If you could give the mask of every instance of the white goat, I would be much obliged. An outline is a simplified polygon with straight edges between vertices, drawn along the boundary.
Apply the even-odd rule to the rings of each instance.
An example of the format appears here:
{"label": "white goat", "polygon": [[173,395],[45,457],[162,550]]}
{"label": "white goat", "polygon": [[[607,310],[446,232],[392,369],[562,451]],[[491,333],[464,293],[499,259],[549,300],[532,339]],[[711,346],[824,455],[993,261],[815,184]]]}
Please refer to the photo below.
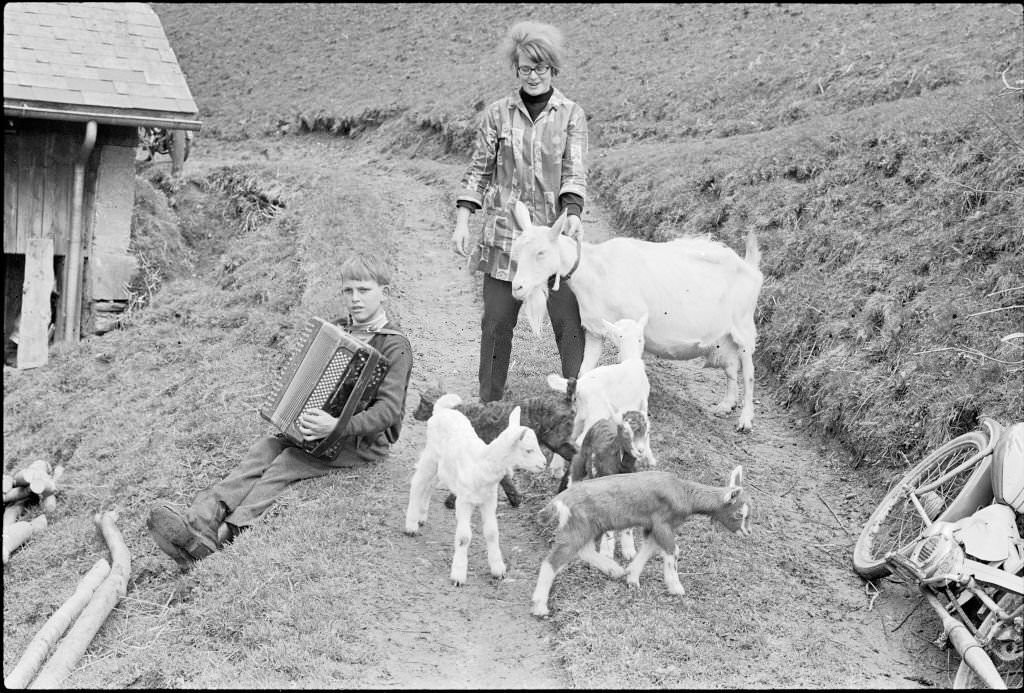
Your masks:
{"label": "white goat", "polygon": [[417,463],[411,482],[410,495],[405,522],[405,534],[415,535],[427,519],[431,492],[438,484],[455,493],[456,532],[450,579],[456,585],[465,584],[467,577],[468,549],[472,534],[471,521],[474,507],[480,506],[482,528],[487,547],[488,560],[492,577],[503,578],[507,571],[500,549],[496,514],[498,486],[502,478],[513,468],[542,471],[546,463],[535,434],[531,429],[520,425],[520,407],[515,407],[509,415],[507,428],[488,445],[478,437],[469,419],[454,408],[463,401],[457,394],[446,394],[438,399],[427,425],[426,443]]}
{"label": "white goat", "polygon": [[[693,514],[706,514],[740,536],[750,535],[750,500],[742,485],[742,468],[738,466],[732,471],[727,488],[715,487],[681,479],[671,472],[647,471],[613,475],[577,482],[551,500],[541,512],[541,517],[549,521],[557,518],[558,525],[553,546],[541,565],[532,600],[534,616],[548,616],[548,599],[553,580],[557,573],[577,556],[614,579],[626,576],[628,586],[639,587],[639,576],[649,558],[658,550],[662,554],[665,586],[672,595],[684,595],[676,567],[678,551],[675,539],[677,528]],[[625,570],[612,559],[598,553],[593,543],[606,530],[622,529],[635,526],[643,527],[644,541],[638,553]]]}
{"label": "white goat", "polygon": [[[550,227],[532,225],[527,207],[518,201],[513,214],[523,233],[514,241],[511,251],[516,270],[512,278],[512,294],[527,306],[543,305],[534,292],[546,291],[548,277],[567,280],[578,300],[586,341],[580,376],[597,365],[602,349],[600,333],[603,320],[613,322],[623,317],[650,315],[645,331],[647,351],[661,357],[686,360],[704,356],[706,366],[723,368],[727,379],[726,395],[713,410],[716,414],[731,411],[738,402],[738,373],[742,364],[744,392],[743,405],[735,428],[740,431],[750,431],[753,419],[754,352],[756,339],[754,312],[763,280],[759,266],[760,254],[754,232],[748,233],[745,259],[726,246],[706,238],[684,238],[658,243],[620,236],[597,244],[577,242],[561,234],[564,215]],[[535,330],[540,326],[540,317],[527,314]]]}
{"label": "white goat", "polygon": [[[652,467],[656,462],[650,444],[648,409],[650,386],[642,357],[644,349],[644,330],[648,319],[646,314],[638,321],[626,317],[613,323],[603,321],[604,333],[618,346],[620,362],[596,367],[580,375],[576,383],[575,406],[576,410],[572,437],[579,449],[586,433],[594,423],[602,419],[612,418],[616,412],[637,411],[644,417],[646,424],[642,442],[638,449]],[[568,386],[567,379],[552,373],[548,378],[549,387],[564,392]]]}

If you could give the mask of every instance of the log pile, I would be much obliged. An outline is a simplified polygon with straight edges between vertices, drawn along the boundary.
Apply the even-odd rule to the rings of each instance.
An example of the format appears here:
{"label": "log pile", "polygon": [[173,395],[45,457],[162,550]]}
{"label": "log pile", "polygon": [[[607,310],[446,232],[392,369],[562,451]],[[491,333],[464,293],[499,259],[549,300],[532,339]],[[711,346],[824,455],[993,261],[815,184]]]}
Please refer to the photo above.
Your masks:
{"label": "log pile", "polygon": [[100,558],[81,580],[72,596],[50,617],[30,643],[14,668],[4,680],[4,689],[55,689],[61,687],[111,612],[126,594],[130,568],[130,555],[121,533],[116,525],[117,515],[114,511],[94,515],[94,522],[109,548],[111,561]]}
{"label": "log pile", "polygon": [[[3,489],[4,505],[2,551],[2,560],[5,565],[9,562],[12,553],[35,535],[43,531],[47,525],[46,513],[53,513],[56,508],[56,498],[58,490],[58,482],[65,469],[59,465],[54,469],[47,460],[39,459],[11,475],[3,474]],[[22,515],[31,508],[38,508],[41,512],[31,520],[22,520]]]}

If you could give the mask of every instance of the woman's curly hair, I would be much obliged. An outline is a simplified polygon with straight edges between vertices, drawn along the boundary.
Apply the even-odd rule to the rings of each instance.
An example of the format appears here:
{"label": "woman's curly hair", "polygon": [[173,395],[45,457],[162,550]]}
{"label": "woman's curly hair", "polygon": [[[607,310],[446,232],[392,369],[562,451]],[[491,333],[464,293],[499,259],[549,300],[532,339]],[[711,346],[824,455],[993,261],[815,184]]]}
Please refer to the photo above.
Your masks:
{"label": "woman's curly hair", "polygon": [[500,54],[515,68],[518,62],[518,56],[521,51],[537,63],[544,63],[550,66],[553,75],[557,75],[562,67],[564,55],[563,36],[561,31],[555,27],[547,24],[528,20],[519,22],[512,26],[501,43]]}

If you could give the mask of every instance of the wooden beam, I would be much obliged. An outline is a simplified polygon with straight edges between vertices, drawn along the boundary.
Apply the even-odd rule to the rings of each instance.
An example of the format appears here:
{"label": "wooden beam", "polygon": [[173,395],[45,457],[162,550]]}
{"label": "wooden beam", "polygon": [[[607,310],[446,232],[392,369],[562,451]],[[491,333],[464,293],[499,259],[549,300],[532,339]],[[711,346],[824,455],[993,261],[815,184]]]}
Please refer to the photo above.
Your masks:
{"label": "wooden beam", "polygon": [[17,365],[18,369],[38,367],[46,364],[48,359],[49,339],[49,327],[51,320],[51,293],[54,287],[53,252],[53,240],[49,238],[29,238],[27,242],[25,261],[25,272],[20,320]]}

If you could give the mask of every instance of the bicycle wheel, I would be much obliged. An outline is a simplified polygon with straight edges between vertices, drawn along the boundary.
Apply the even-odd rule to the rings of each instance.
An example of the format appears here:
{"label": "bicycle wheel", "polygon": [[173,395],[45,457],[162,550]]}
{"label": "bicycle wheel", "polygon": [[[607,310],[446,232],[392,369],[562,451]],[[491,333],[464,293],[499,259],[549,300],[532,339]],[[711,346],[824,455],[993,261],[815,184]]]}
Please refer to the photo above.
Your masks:
{"label": "bicycle wheel", "polygon": [[[1002,620],[994,613],[989,612],[979,627],[977,638],[996,667],[1009,690],[1020,690],[1024,683],[1024,633],[1022,630],[1020,614],[1015,612],[1020,609],[1024,597],[1018,594],[1007,592],[995,602],[1008,614],[1016,614],[1016,618],[1008,622]],[[961,660],[953,685],[954,689],[964,689],[987,688],[970,666]]]}
{"label": "bicycle wheel", "polygon": [[885,560],[887,554],[907,547],[914,543],[928,525],[911,498],[912,493],[924,508],[929,521],[933,521],[949,510],[959,496],[985,492],[991,497],[990,465],[991,455],[986,456],[948,479],[935,489],[919,495],[917,489],[933,482],[988,447],[990,437],[979,431],[973,431],[949,441],[933,451],[907,473],[886,495],[867,521],[855,545],[853,555],[853,567],[858,574],[867,579],[874,579],[886,576],[891,572]]}

